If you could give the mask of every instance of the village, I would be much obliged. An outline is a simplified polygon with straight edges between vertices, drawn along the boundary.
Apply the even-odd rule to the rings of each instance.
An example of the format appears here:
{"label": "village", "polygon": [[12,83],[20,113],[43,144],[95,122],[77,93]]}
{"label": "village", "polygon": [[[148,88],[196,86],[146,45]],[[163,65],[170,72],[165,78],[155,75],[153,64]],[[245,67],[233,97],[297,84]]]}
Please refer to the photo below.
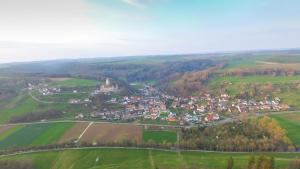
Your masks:
{"label": "village", "polygon": [[[82,119],[89,118],[110,121],[131,121],[140,120],[149,122],[153,121],[161,123],[170,123],[182,125],[191,125],[204,124],[228,118],[228,113],[234,114],[247,113],[251,112],[255,113],[288,110],[289,106],[285,104],[282,104],[280,98],[276,97],[272,98],[266,97],[259,101],[252,99],[240,99],[232,98],[225,92],[216,96],[208,93],[204,93],[200,96],[178,97],[170,95],[150,85],[144,84],[140,90],[138,95],[124,96],[120,98],[110,97],[110,99],[104,102],[114,105],[121,105],[122,108],[117,110],[112,110],[106,107],[96,108],[89,112],[79,112],[75,116],[76,119]],[[109,95],[120,91],[117,84],[114,84],[107,78],[104,84],[89,94],[89,97],[81,99],[75,98],[68,99],[68,104],[82,104],[86,107],[89,105],[96,107],[92,101],[92,98],[100,94]],[[50,87],[46,84],[40,84],[36,86],[29,84],[28,90],[38,89],[36,90],[43,96],[58,94],[63,91],[58,87]],[[71,93],[78,93],[76,89],[69,91]]]}
{"label": "village", "polygon": [[[280,103],[280,98],[276,97],[274,99],[266,97],[261,101],[237,99],[231,98],[228,94],[224,93],[219,96],[214,96],[211,94],[206,93],[199,97],[194,96],[186,97],[178,97],[169,95],[159,90],[152,86],[144,84],[144,88],[140,89],[140,94],[136,96],[124,96],[122,99],[112,98],[106,102],[114,104],[120,104],[124,106],[124,110],[110,111],[103,109],[105,111],[94,111],[89,115],[94,118],[99,118],[102,120],[152,120],[160,122],[169,122],[182,125],[187,125],[204,124],[221,120],[224,118],[223,114],[227,112],[232,113],[246,113],[251,112],[258,113],[270,111],[280,111],[289,109],[288,105]],[[98,93],[104,93],[109,95],[112,92],[117,92],[118,88],[113,88],[108,79],[106,82],[106,87],[101,85],[101,89],[94,92],[93,94]]]}

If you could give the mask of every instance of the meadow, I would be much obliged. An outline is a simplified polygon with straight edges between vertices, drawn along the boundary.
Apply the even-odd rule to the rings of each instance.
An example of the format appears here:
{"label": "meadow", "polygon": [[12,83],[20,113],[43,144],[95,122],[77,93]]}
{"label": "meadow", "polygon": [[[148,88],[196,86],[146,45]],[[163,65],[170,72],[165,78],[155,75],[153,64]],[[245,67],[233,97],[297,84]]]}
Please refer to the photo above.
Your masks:
{"label": "meadow", "polygon": [[276,84],[295,83],[299,83],[300,81],[300,76],[277,76],[259,75],[254,75],[252,76],[242,76],[244,77],[236,76],[230,76],[218,77],[214,79],[213,80],[213,84],[216,84],[224,82],[235,84],[245,84],[254,83],[265,84],[269,83]]}
{"label": "meadow", "polygon": [[171,143],[175,143],[177,140],[177,133],[173,131],[158,131],[144,130],[143,133],[143,141],[146,142],[150,141],[151,140],[155,142],[156,143],[163,143],[165,141]]}
{"label": "meadow", "polygon": [[300,112],[296,113],[289,113],[285,114],[271,115],[271,117],[276,119],[279,123],[287,132],[287,134],[288,136],[297,147],[300,147],[300,131],[299,133],[300,125]]}
{"label": "meadow", "polygon": [[[242,169],[246,168],[249,159],[252,155],[258,158],[258,154],[252,153],[224,153],[202,152],[192,152],[180,151],[182,152],[140,149],[98,148],[93,149],[75,150],[54,151],[34,153],[5,157],[1,157],[0,160],[31,161],[36,168],[43,169],[53,168],[54,169],[64,168],[83,169],[109,169],[114,168],[121,169],[154,169],[158,168],[163,169],[222,169],[226,167],[228,158],[232,156],[234,160],[234,169]],[[300,157],[300,153],[265,153],[265,155],[275,157],[275,164],[276,168],[285,168],[289,165],[290,161],[297,157]]]}
{"label": "meadow", "polygon": [[68,103],[70,99],[77,99],[84,100],[85,98],[89,98],[89,93],[87,92],[82,93],[84,92],[77,93],[69,92],[67,94],[67,92],[50,95],[45,96],[41,95],[38,91],[34,91],[33,93],[32,91],[33,96],[43,101],[49,102],[52,103]]}
{"label": "meadow", "polygon": [[100,84],[100,82],[95,80],[86,79],[74,78],[53,78],[50,80],[54,81],[50,84],[53,86],[64,87],[83,87],[96,86]]}
{"label": "meadow", "polygon": [[17,125],[13,127],[9,130],[1,134],[0,143],[0,149],[5,149],[18,147],[31,146],[36,146],[52,144],[57,142],[65,132],[71,128],[74,124],[75,123],[43,123],[39,124],[19,125]]}
{"label": "meadow", "polygon": [[[221,76],[223,77],[218,76],[210,80],[207,85],[210,89],[216,91],[221,88],[226,88],[228,92],[232,97],[242,92],[248,91],[253,93],[253,86],[255,85],[257,89],[263,89],[270,84],[278,88],[282,88],[286,90],[268,91],[268,93],[272,93],[281,99],[283,103],[287,104],[296,109],[300,109],[300,92],[297,88],[297,86],[300,82],[300,75],[294,76],[281,76],[259,75],[253,75],[251,76]],[[291,89],[285,89],[287,88],[293,88]]]}

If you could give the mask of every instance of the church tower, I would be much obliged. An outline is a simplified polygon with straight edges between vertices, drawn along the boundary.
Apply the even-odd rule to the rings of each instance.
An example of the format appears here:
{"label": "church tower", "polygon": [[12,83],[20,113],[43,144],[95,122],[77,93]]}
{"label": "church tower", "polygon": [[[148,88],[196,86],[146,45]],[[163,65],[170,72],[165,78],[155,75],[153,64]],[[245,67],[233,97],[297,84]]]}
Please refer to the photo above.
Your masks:
{"label": "church tower", "polygon": [[106,78],[106,86],[110,86],[110,82],[109,78]]}

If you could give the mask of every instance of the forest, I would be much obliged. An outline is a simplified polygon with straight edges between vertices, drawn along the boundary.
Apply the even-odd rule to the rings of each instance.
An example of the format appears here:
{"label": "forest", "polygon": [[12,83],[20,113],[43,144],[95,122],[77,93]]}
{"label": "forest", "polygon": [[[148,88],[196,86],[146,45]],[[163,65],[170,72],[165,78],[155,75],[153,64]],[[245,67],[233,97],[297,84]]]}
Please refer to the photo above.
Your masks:
{"label": "forest", "polygon": [[248,152],[261,151],[259,152],[268,151],[293,151],[295,148],[290,140],[287,136],[286,131],[280,126],[276,120],[270,118],[265,116],[265,117],[258,119],[255,118],[251,119],[246,119],[238,122],[234,122],[217,126],[206,127],[202,127],[186,129],[182,129],[182,139],[180,144],[184,148],[197,148],[203,150],[230,151],[239,151]]}

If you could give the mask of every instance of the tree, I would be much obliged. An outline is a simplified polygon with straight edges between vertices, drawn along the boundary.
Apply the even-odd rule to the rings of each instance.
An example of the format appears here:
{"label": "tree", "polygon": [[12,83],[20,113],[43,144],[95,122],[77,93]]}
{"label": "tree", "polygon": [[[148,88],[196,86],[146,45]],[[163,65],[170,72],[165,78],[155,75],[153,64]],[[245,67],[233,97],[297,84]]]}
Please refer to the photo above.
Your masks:
{"label": "tree", "polygon": [[227,165],[227,169],[233,169],[234,163],[234,161],[232,157],[231,156],[228,160]]}

